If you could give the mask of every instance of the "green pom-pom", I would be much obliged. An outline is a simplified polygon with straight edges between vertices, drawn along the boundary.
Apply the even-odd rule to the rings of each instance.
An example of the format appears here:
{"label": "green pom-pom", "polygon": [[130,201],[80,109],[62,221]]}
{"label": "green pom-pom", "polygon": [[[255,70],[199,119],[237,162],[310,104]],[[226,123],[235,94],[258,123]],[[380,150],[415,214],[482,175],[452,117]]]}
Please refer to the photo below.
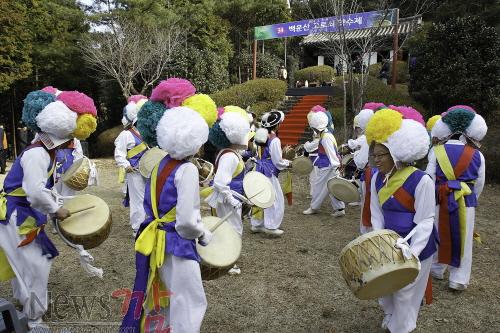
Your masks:
{"label": "green pom-pom", "polygon": [[210,142],[211,143],[219,149],[223,149],[228,147],[232,144],[231,143],[227,138],[220,126],[220,121],[218,121],[214,123],[214,125],[210,128],[209,133],[209,138],[208,138]]}
{"label": "green pom-pom", "polygon": [[166,110],[167,110],[164,104],[159,102],[147,101],[141,108],[138,113],[136,127],[146,143],[151,146],[157,146],[156,128],[161,118]]}
{"label": "green pom-pom", "polygon": [[36,118],[39,113],[49,104],[56,101],[55,95],[42,91],[33,91],[28,94],[24,100],[24,105],[22,111],[22,120],[26,125],[27,127],[36,132],[40,132],[41,130],[38,126],[36,122]]}
{"label": "green pom-pom", "polygon": [[452,133],[464,133],[471,123],[475,115],[476,114],[464,109],[455,109],[450,111],[444,116],[442,117],[442,121],[449,127]]}

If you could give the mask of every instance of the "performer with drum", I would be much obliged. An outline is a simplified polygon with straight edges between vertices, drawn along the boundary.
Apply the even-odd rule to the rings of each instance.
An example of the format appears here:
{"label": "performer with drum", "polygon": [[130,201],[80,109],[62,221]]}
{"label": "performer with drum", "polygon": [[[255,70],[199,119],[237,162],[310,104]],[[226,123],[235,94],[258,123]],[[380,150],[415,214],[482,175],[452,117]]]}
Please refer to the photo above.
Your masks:
{"label": "performer with drum", "polygon": [[256,171],[260,172],[271,180],[276,196],[276,201],[272,206],[261,211],[253,215],[251,219],[251,231],[255,233],[263,232],[275,236],[282,236],[283,230],[279,229],[283,219],[284,213],[284,196],[278,178],[280,171],[285,169],[290,166],[290,161],[282,158],[281,142],[277,135],[280,124],[283,122],[285,116],[282,111],[272,110],[263,115],[261,121],[262,128],[258,129],[255,136],[255,142],[257,145]]}
{"label": "performer with drum", "polygon": [[[176,332],[199,332],[206,309],[207,303],[202,283],[199,263],[200,258],[196,249],[196,238],[201,245],[207,245],[213,235],[201,224],[198,169],[189,160],[207,140],[209,131],[207,124],[200,114],[188,107],[173,107],[164,112],[157,126],[151,124],[150,134],[155,132],[159,146],[169,153],[155,168],[146,186],[144,206],[146,213],[146,220],[141,224],[135,245],[136,252],[136,277],[134,287],[134,295],[142,295],[132,300],[122,323],[121,331],[141,332],[147,328],[155,327]],[[173,83],[178,82],[175,78]]]}
{"label": "performer with drum", "polygon": [[432,260],[432,256],[436,250],[436,239],[433,221],[434,217],[434,188],[432,180],[428,175],[412,166],[411,163],[425,156],[429,146],[429,139],[425,127],[413,120],[403,118],[399,112],[389,109],[383,109],[376,112],[369,121],[366,130],[366,137],[371,146],[372,157],[378,170],[373,176],[371,184],[371,221],[374,230],[387,229],[395,231],[402,237],[409,238],[409,248],[402,238],[396,242],[396,246],[402,248],[404,255],[410,257],[417,256],[420,260],[421,268],[415,281],[403,288],[379,300],[385,315],[381,327],[395,333],[406,333],[415,330],[418,314],[428,281]]}
{"label": "performer with drum", "polygon": [[[241,237],[243,230],[241,210],[243,202],[233,195],[236,194],[244,195],[243,188],[243,178],[245,174],[245,165],[239,151],[247,149],[248,138],[250,127],[245,110],[239,108],[241,112],[224,112],[221,117],[221,120],[217,122],[210,128],[209,137],[209,141],[219,149],[215,162],[215,174],[212,185],[213,191],[205,200],[212,208],[215,208],[217,216],[221,218],[232,212],[234,213],[227,220]],[[240,269],[236,265],[228,272],[231,274],[240,273]]]}
{"label": "performer with drum", "polygon": [[429,152],[426,172],[435,180],[437,204],[436,209],[436,226],[439,230],[440,246],[432,272],[434,278],[443,279],[447,267],[449,267],[449,288],[455,290],[465,290],[468,286],[470,280],[472,261],[473,239],[475,219],[475,208],[485,183],[485,158],[478,149],[479,143],[487,133],[487,126],[484,119],[470,107],[458,105],[449,109],[443,117],[438,120],[432,130],[432,136],[437,138],[445,144],[435,145]]}
{"label": "performer with drum", "polygon": [[128,98],[128,103],[124,108],[122,122],[124,129],[115,140],[115,146],[114,157],[117,165],[120,169],[121,180],[126,177],[127,194],[123,204],[127,207],[130,206],[130,223],[133,230],[134,237],[136,236],[139,226],[144,220],[144,211],[143,206],[145,186],[145,180],[138,170],[139,160],[148,148],[147,144],[143,140],[141,135],[135,127],[137,120],[137,114],[141,107],[147,100],[146,96],[138,95],[134,95]]}
{"label": "performer with drum", "polygon": [[4,206],[0,211],[5,213],[0,219],[0,280],[12,280],[13,295],[23,306],[23,311],[27,316],[30,329],[42,325],[42,318],[48,307],[48,297],[47,286],[52,260],[58,255],[58,251],[45,233],[44,228],[48,220],[47,215],[63,220],[71,215],[67,209],[60,207],[50,190],[53,185],[52,175],[54,171],[56,149],[65,149],[75,136],[86,139],[96,128],[96,110],[93,100],[84,94],[75,91],[62,93],[58,95],[43,91],[35,91],[28,94],[24,102],[22,117],[24,123],[31,129],[37,132],[36,140],[18,156],[6,178],[0,198],[0,205]]}
{"label": "performer with drum", "polygon": [[311,181],[312,193],[312,198],[310,207],[302,213],[306,215],[316,214],[320,208],[322,203],[327,195],[329,194],[333,211],[332,216],[337,217],[345,216],[345,204],[337,199],[328,192],[327,183],[329,179],[337,175],[340,163],[336,149],[337,145],[333,134],[327,131],[328,121],[327,115],[323,112],[314,112],[309,119],[309,126],[318,134],[320,139],[318,147],[318,155],[314,162],[314,170],[312,174],[313,178]]}

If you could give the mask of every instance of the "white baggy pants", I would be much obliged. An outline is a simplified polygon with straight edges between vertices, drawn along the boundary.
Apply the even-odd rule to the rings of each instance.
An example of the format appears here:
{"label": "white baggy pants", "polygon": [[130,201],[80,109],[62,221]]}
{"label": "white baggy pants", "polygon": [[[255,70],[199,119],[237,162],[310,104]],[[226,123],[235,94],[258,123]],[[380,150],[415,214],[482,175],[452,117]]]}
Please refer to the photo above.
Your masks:
{"label": "white baggy pants", "polygon": [[284,197],[279,180],[273,175],[270,179],[274,190],[276,195],[276,199],[274,204],[271,207],[264,209],[264,219],[260,220],[253,217],[251,219],[251,225],[256,227],[263,226],[267,229],[274,230],[279,228],[282,222],[284,215]]}
{"label": "white baggy pants", "polygon": [[319,210],[323,202],[327,195],[329,195],[331,202],[332,207],[334,211],[345,208],[344,202],[340,201],[330,194],[327,186],[328,180],[334,177],[338,174],[336,169],[332,168],[319,168],[315,166],[313,171],[311,174],[312,179],[310,180],[311,188],[311,192],[312,198],[310,207],[315,210]]}

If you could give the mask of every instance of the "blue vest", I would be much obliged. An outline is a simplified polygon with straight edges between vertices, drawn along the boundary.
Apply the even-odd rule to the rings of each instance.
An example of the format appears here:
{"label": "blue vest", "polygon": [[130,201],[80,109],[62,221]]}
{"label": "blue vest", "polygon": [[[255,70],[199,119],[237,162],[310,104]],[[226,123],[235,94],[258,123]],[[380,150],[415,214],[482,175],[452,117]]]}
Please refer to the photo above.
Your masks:
{"label": "blue vest", "polygon": [[[384,225],[386,229],[392,230],[399,234],[402,238],[406,237],[408,234],[416,225],[413,221],[415,215],[415,211],[410,211],[406,208],[392,195],[382,206],[382,210],[384,218]],[[416,188],[422,177],[427,176],[427,174],[421,170],[417,170],[411,174],[401,187],[412,197],[414,198]],[[437,248],[436,244],[437,238],[436,230],[433,226],[433,230],[430,236],[427,244],[418,257],[421,261],[427,259],[436,252]],[[377,194],[384,185],[383,182],[385,175],[378,171],[376,179],[376,188]],[[411,244],[411,239],[409,241]]]}

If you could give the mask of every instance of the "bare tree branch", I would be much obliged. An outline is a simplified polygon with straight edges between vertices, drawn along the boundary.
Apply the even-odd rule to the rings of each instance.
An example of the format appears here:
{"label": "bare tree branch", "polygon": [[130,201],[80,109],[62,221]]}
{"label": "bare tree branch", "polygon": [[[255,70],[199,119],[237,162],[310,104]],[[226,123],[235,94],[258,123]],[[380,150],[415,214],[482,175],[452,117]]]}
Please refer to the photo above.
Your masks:
{"label": "bare tree branch", "polygon": [[123,17],[118,17],[109,23],[108,28],[103,32],[94,32],[84,39],[81,45],[85,60],[101,74],[104,80],[110,77],[118,83],[125,98],[133,94],[144,94],[165,72],[176,53],[180,50],[182,43],[181,31],[175,21],[160,26],[147,26],[139,25]]}

